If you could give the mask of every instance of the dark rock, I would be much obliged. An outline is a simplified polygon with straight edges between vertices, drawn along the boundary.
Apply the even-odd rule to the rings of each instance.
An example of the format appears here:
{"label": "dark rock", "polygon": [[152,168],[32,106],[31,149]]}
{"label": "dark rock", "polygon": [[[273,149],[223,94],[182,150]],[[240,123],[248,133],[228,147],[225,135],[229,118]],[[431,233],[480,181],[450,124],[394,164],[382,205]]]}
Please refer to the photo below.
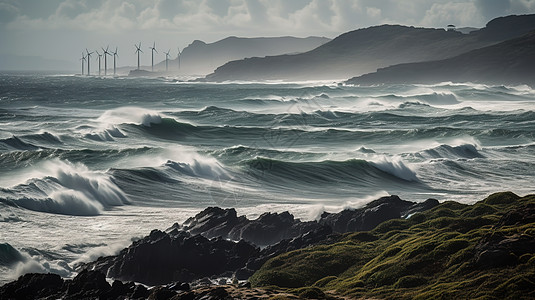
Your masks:
{"label": "dark rock", "polygon": [[215,287],[217,288],[210,289],[196,295],[196,299],[209,300],[225,300],[227,299],[232,300],[232,298],[224,287]]}
{"label": "dark rock", "polygon": [[110,290],[102,294],[101,298],[104,299],[114,299],[123,298],[126,296],[134,293],[136,287],[134,283],[130,282],[126,284],[118,280],[115,280],[112,285]]}
{"label": "dark rock", "polygon": [[[249,220],[243,216],[238,217],[235,210],[210,207],[184,222],[183,226],[175,224],[165,232],[154,229],[147,237],[135,242],[116,256],[101,258],[83,268],[99,270],[110,277],[128,281],[135,281],[150,285],[166,284],[177,281],[191,283],[205,277],[228,277],[235,275],[240,280],[246,279],[257,270],[271,257],[290,251],[326,242],[336,241],[339,237],[339,233],[370,230],[384,221],[432,208],[439,202],[431,199],[421,203],[416,203],[402,200],[397,196],[388,196],[371,202],[362,208],[344,211],[334,214],[324,213],[319,221],[302,222],[287,212],[279,213],[265,213],[255,220]],[[251,244],[265,247],[261,250]],[[228,240],[240,240],[234,243]]]}
{"label": "dark rock", "polygon": [[401,212],[401,217],[403,218],[407,218],[416,213],[426,211],[431,209],[439,205],[439,201],[435,199],[428,199],[423,202],[418,203],[414,204],[411,206],[406,210]]}
{"label": "dark rock", "polygon": [[24,299],[41,298],[56,295],[61,292],[64,281],[58,274],[26,274],[18,278],[18,280],[6,284],[0,288],[0,299]]}
{"label": "dark rock", "polygon": [[226,237],[233,228],[240,223],[246,221],[246,218],[242,216],[238,218],[235,209],[224,209],[217,207],[209,207],[204,210],[195,216],[186,220],[183,225],[183,229],[190,232],[192,235],[201,234],[207,238],[220,237]]}
{"label": "dark rock", "polygon": [[149,296],[150,292],[142,285],[136,285],[132,294],[131,293],[131,298],[134,299],[145,299]]}
{"label": "dark rock", "polygon": [[111,287],[107,281],[104,274],[98,271],[93,271],[83,270],[71,281],[65,281],[66,287],[65,299],[78,299],[97,298],[109,291]]}
{"label": "dark rock", "polygon": [[535,222],[535,205],[531,204],[524,207],[510,211],[503,216],[498,223],[498,226],[503,226],[520,225],[527,224]]}
{"label": "dark rock", "polygon": [[489,268],[502,267],[516,264],[517,260],[515,256],[508,252],[501,249],[497,249],[495,250],[485,250],[479,253],[476,258],[476,265],[482,268]]}
{"label": "dark rock", "polygon": [[336,232],[343,233],[355,231],[365,231],[373,229],[379,224],[390,219],[399,218],[404,215],[409,211],[416,212],[425,210],[432,206],[432,201],[426,204],[419,205],[413,202],[402,200],[396,195],[386,197],[382,197],[369,203],[362,208],[351,210],[347,209],[341,212],[333,214],[327,213],[322,214],[319,223],[329,226]]}
{"label": "dark rock", "polygon": [[[250,257],[256,255],[259,250],[243,240],[237,243],[219,238],[215,238],[210,240],[200,235],[193,236],[187,232],[181,231],[171,234],[156,230],[148,236],[134,243],[129,247],[121,251],[117,256],[99,260],[96,265],[89,265],[85,267],[105,267],[101,271],[106,273],[111,277],[123,280],[140,282],[149,285],[165,284],[176,281],[189,282],[203,277],[218,276],[226,272],[233,272],[245,266]],[[110,260],[104,264],[102,260]]]}
{"label": "dark rock", "polygon": [[176,295],[178,294],[175,291],[171,290],[166,287],[162,286],[158,286],[160,287],[156,287],[150,291],[150,294],[148,298],[150,300],[165,300],[170,299]]}
{"label": "dark rock", "polygon": [[177,291],[189,291],[191,288],[189,284],[188,283],[180,282],[176,282],[171,284],[168,286],[169,289]]}
{"label": "dark rock", "polygon": [[491,268],[515,265],[518,263],[518,258],[524,254],[530,253],[531,254],[535,252],[535,240],[532,236],[526,235],[520,235],[506,236],[498,234],[495,234],[484,237],[475,248],[476,251],[474,257],[475,265],[481,268]]}

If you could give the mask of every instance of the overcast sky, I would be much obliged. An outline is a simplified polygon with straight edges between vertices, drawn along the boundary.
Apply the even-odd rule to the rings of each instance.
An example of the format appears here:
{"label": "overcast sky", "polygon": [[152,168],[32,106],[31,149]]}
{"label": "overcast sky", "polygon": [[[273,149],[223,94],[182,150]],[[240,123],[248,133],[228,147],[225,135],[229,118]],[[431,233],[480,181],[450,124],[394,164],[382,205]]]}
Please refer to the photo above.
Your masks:
{"label": "overcast sky", "polygon": [[[467,0],[463,1],[395,0],[127,0],[0,0],[0,54],[40,56],[47,58],[77,61],[81,50],[86,48],[93,49],[108,45],[112,48],[119,47],[120,65],[135,65],[134,43],[142,42],[145,53],[150,53],[147,48],[154,40],[158,49],[166,51],[170,48],[172,56],[176,57],[177,47],[183,48],[196,39],[211,42],[230,36],[254,37],[261,36],[324,36],[333,38],[344,32],[360,28],[387,23],[431,27],[443,27],[450,23],[462,27],[482,27],[492,18],[505,15],[535,13],[535,0]],[[142,58],[145,64],[150,63],[150,54]]]}

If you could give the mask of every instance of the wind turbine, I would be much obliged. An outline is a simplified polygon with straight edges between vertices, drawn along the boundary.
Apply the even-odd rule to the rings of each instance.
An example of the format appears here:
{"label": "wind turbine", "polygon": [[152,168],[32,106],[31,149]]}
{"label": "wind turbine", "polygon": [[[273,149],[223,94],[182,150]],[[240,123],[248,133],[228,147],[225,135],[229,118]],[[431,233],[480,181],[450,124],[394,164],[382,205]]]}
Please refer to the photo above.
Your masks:
{"label": "wind turbine", "polygon": [[166,72],[168,72],[168,61],[170,50],[170,49],[166,52],[164,52],[166,56]]}
{"label": "wind turbine", "polygon": [[89,52],[86,47],[87,57],[88,68],[87,75],[90,76],[90,57],[93,53],[94,52]]}
{"label": "wind turbine", "polygon": [[115,52],[113,52],[114,62],[114,76],[116,76],[116,57],[118,57],[118,56],[117,52],[118,53],[117,49],[118,51],[117,46]]}
{"label": "wind turbine", "polygon": [[178,51],[177,57],[178,61],[178,67],[180,71],[181,65],[181,56],[182,52],[181,52],[179,47],[177,47]]}
{"label": "wind turbine", "polygon": [[104,57],[105,67],[105,77],[107,74],[107,55],[110,55],[111,57],[111,53],[109,51],[108,53],[109,44],[105,50],[102,46],[102,48]]}
{"label": "wind turbine", "polygon": [[155,43],[154,41],[153,47],[149,47],[150,50],[151,48],[152,64],[152,72],[154,72],[154,52],[158,53],[155,47]]}
{"label": "wind turbine", "polygon": [[143,51],[141,49],[141,43],[140,41],[139,46],[137,45],[135,45],[136,49],[135,53],[137,53],[137,70],[140,70],[140,52],[143,53]]}
{"label": "wind turbine", "polygon": [[101,60],[102,54],[99,53],[97,49],[96,51],[95,51],[98,56],[98,61],[99,65],[98,63],[99,66],[98,73],[100,77],[101,73]]}
{"label": "wind turbine", "polygon": [[82,56],[80,60],[81,62],[81,67],[82,71],[81,75],[84,75],[84,63],[86,60],[86,56],[85,58],[84,54],[82,50]]}

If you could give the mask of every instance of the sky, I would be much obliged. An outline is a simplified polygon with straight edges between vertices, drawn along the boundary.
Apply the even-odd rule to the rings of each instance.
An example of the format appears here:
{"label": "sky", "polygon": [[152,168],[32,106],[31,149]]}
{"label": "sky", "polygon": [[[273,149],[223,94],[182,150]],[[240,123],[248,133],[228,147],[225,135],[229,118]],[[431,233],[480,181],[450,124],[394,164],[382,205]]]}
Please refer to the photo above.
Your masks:
{"label": "sky", "polygon": [[506,15],[535,13],[535,0],[468,0],[462,1],[448,0],[440,1],[418,0],[126,0],[0,0],[0,55],[39,56],[45,58],[78,63],[82,50],[86,48],[92,50],[109,45],[112,49],[119,48],[119,65],[134,65],[136,61],[134,44],[141,42],[146,55],[142,56],[142,64],[150,64],[149,46],[154,42],[161,53],[170,49],[172,58],[177,56],[177,47],[183,48],[195,40],[214,42],[229,36],[251,37],[268,36],[322,36],[333,38],[347,31],[382,24],[398,24],[422,27],[444,27],[450,23],[460,27],[482,27],[493,18]]}

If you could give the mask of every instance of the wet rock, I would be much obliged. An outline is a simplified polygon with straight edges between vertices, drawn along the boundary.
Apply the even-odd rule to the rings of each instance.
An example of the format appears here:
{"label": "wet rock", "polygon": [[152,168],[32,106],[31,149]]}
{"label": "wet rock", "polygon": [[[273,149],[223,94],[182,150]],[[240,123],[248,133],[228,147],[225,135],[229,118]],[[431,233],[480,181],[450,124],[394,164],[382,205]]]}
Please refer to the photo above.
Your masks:
{"label": "wet rock", "polygon": [[107,292],[112,288],[106,280],[105,275],[98,271],[90,271],[84,270],[77,275],[72,281],[68,281],[65,283],[67,287],[65,295],[65,299],[79,299],[98,298]]}
{"label": "wet rock", "polygon": [[219,238],[208,239],[200,235],[193,236],[189,233],[181,231],[174,234],[170,234],[156,230],[148,236],[134,243],[129,247],[121,251],[117,256],[106,258],[112,262],[102,264],[102,259],[95,267],[105,266],[101,271],[106,273],[111,277],[123,280],[140,282],[149,285],[165,284],[176,281],[190,282],[196,279],[218,275],[228,272],[232,272],[245,266],[246,262],[259,251],[257,248],[243,241],[237,243]]}
{"label": "wet rock", "polygon": [[53,274],[27,274],[22,276],[17,280],[0,287],[0,299],[24,299],[41,298],[56,295],[61,292],[64,281],[59,275]]}
{"label": "wet rock", "polygon": [[369,203],[362,208],[356,209],[347,209],[338,213],[323,213],[318,223],[329,226],[336,232],[343,233],[357,231],[367,231],[373,229],[379,224],[385,221],[396,218],[400,218],[409,212],[413,213],[426,210],[435,206],[435,201],[431,200],[424,204],[419,204],[401,199],[395,195],[382,197]]}

